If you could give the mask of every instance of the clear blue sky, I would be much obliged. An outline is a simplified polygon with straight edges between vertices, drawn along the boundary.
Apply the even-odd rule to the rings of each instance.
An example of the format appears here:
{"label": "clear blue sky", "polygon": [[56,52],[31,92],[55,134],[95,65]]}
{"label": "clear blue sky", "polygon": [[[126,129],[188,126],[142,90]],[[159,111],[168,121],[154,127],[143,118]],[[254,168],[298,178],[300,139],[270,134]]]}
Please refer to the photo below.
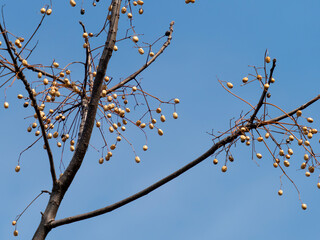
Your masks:
{"label": "clear blue sky", "polygon": [[[123,142],[116,150],[113,160],[100,166],[97,162],[100,157],[93,149],[89,150],[83,165],[72,186],[66,195],[58,214],[57,219],[93,210],[115,202],[137,192],[181,167],[206,151],[211,145],[211,138],[206,132],[227,130],[229,126],[229,120],[249,108],[221,88],[216,78],[233,82],[235,92],[255,104],[261,91],[256,83],[246,88],[240,87],[242,78],[253,71],[247,65],[262,66],[265,49],[278,60],[275,75],[276,83],[269,88],[272,95],[271,101],[286,110],[292,109],[319,94],[320,83],[318,74],[320,49],[319,1],[274,1],[235,0],[225,1],[198,1],[194,4],[186,5],[183,0],[165,1],[155,1],[145,0],[144,14],[135,19],[136,32],[145,34],[139,39],[150,42],[165,32],[171,20],[175,21],[174,33],[172,43],[163,55],[146,71],[140,76],[145,90],[164,99],[178,97],[181,101],[177,108],[179,120],[172,120],[172,107],[163,108],[168,121],[160,126],[166,133],[160,138],[153,132],[148,132],[149,151],[143,153],[139,150],[142,163],[136,164],[130,147]],[[223,174],[220,169],[224,160],[221,154],[219,166],[213,166],[211,157],[175,180],[146,196],[109,214],[54,229],[48,236],[47,240],[60,239],[120,239],[185,239],[254,240],[320,238],[308,229],[308,225],[317,223],[320,212],[320,190],[316,187],[318,171],[309,178],[304,177],[304,172],[298,170],[303,152],[296,151],[288,172],[300,189],[303,202],[309,204],[306,212],[301,209],[297,192],[289,181],[283,177],[284,196],[278,197],[280,169],[274,169],[265,148],[258,148],[265,157],[256,165],[251,158],[251,152],[242,145],[232,151],[236,162],[229,164],[228,172]],[[13,239],[11,222],[42,189],[50,190],[51,186],[48,162],[42,144],[38,144],[22,156],[20,174],[14,172],[19,153],[35,138],[26,131],[31,119],[23,119],[31,114],[31,109],[23,109],[21,102],[15,97],[19,93],[24,93],[22,84],[17,81],[6,92],[11,107],[7,110],[0,108],[1,137],[0,142],[1,159],[0,178],[2,189],[0,204],[0,239]],[[80,0],[75,8],[71,8],[68,1],[53,1],[53,14],[47,18],[35,38],[39,43],[29,62],[33,64],[40,63],[49,65],[55,58],[62,66],[71,61],[84,60],[82,30],[77,21],[82,20],[89,30],[95,33],[102,24],[109,1],[100,1],[94,9],[89,1],[85,1],[86,15],[80,16]],[[17,35],[27,38],[41,19],[40,8],[50,1],[12,1],[2,0],[8,30]],[[128,42],[119,42],[119,50],[111,60],[108,74],[117,78],[124,78],[144,63],[144,57],[138,55]],[[42,196],[21,218],[18,225],[19,239],[31,239],[47,202],[47,196]],[[129,136],[138,150],[145,144],[144,136],[137,131],[128,131]],[[315,119],[313,126],[319,129],[319,102],[303,113]],[[124,36],[128,23],[127,19],[121,15],[119,36]],[[3,87],[0,91],[1,107],[5,101]],[[74,70],[75,76],[81,78],[81,68]],[[54,157],[59,160],[60,154],[55,148]],[[97,136],[93,138],[94,143],[101,143]],[[27,75],[32,79],[37,75]],[[271,112],[276,116],[280,112]]]}

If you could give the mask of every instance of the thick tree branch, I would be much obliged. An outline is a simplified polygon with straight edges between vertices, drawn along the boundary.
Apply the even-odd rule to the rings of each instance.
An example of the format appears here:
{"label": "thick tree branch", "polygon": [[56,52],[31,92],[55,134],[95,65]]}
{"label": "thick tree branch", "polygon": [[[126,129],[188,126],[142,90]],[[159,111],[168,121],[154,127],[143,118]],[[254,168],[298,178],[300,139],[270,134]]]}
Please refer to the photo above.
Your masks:
{"label": "thick tree branch", "polygon": [[262,123],[264,125],[272,124],[273,123],[278,122],[286,118],[295,114],[298,110],[302,110],[305,109],[315,102],[320,99],[320,95],[317,96],[306,103],[295,109],[291,111],[286,114],[284,114],[280,116],[270,120],[268,120]]}
{"label": "thick tree branch", "polygon": [[[86,213],[54,221],[50,223],[50,227],[54,228],[63,225],[95,217],[112,211],[146,195],[174,179],[203,161],[213,154],[221,147],[231,142],[243,133],[238,129],[237,131],[221,140],[215,144],[203,154],[188,164],[171,174],[150,186],[139,192],[131,196],[111,205]],[[260,122],[252,123],[248,122],[245,126],[249,131],[268,124],[279,121],[288,117],[294,114],[298,111],[306,108],[315,102],[320,99],[320,94],[318,96],[309,101],[301,106],[291,111],[287,114],[282,115],[273,119],[264,122]]]}
{"label": "thick tree branch", "polygon": [[112,0],[112,7],[110,25],[107,38],[104,49],[102,53],[94,82],[91,98],[88,104],[88,111],[82,134],[79,136],[77,145],[73,156],[67,168],[58,181],[57,186],[54,186],[47,206],[37,230],[33,236],[33,240],[43,240],[51,230],[50,222],[54,221],[61,202],[64,196],[72,182],[82,163],[88,147],[90,140],[94,124],[97,109],[100,98],[100,94],[102,89],[102,85],[109,61],[112,55],[118,29],[118,24],[120,13],[121,0]]}
{"label": "thick tree branch", "polygon": [[[253,123],[254,120],[257,114],[262,106],[267,93],[267,91],[268,90],[264,89],[259,101],[256,107],[254,112],[249,121],[249,123]],[[273,75],[274,70],[276,65],[276,59],[273,59],[273,64],[270,70],[270,73],[269,78],[267,83],[270,85]]]}
{"label": "thick tree branch", "polygon": [[81,165],[89,144],[94,124],[98,103],[100,99],[100,95],[102,90],[102,85],[109,61],[112,55],[114,44],[115,44],[118,27],[119,16],[120,6],[121,0],[114,0],[112,4],[113,6],[112,11],[109,31],[106,43],[101,57],[99,62],[99,66],[97,72],[94,82],[92,93],[90,101],[88,105],[88,112],[84,126],[83,131],[79,139],[73,156],[71,161],[63,175],[60,179],[62,185],[64,189],[67,189],[70,185],[76,174]]}

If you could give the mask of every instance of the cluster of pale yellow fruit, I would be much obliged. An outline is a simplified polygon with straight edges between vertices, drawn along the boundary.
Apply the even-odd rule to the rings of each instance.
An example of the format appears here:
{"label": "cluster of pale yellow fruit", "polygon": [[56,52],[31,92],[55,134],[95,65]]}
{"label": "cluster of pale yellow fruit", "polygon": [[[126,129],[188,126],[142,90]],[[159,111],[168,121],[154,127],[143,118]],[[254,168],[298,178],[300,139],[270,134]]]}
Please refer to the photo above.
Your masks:
{"label": "cluster of pale yellow fruit", "polygon": [[[308,149],[310,143],[308,139],[312,139],[314,135],[318,133],[317,129],[310,127],[306,126],[296,125],[300,132],[304,135],[307,140],[300,139],[295,136],[291,131],[286,132],[289,135],[286,141],[288,143],[293,142],[291,141],[297,140],[298,145],[303,147],[308,153],[304,154],[303,158],[304,160],[300,167],[302,169],[306,169],[308,162],[311,157],[315,157],[312,151]],[[290,163],[289,161],[294,153],[292,149],[288,148],[286,152],[280,148],[278,155],[284,158],[283,163],[284,167],[289,167]],[[249,130],[242,126],[240,129],[241,130],[240,141],[248,146],[251,144],[250,140],[250,136],[245,134]],[[312,173],[316,170],[312,163],[305,173],[305,177],[310,177]],[[263,142],[270,137],[270,133],[266,132],[264,137],[260,136],[255,139],[259,142]],[[280,159],[274,157],[273,167],[277,169],[280,163]],[[298,110],[296,113],[297,121],[299,117],[302,117],[302,111]],[[312,123],[315,121],[310,117],[306,117],[305,119],[308,123]],[[227,87],[230,89],[234,88],[232,82],[227,82]],[[266,92],[270,87],[268,83],[265,83],[263,87]],[[256,153],[256,157],[261,160],[263,156],[261,153]],[[270,63],[271,59],[268,55],[265,59],[265,63]],[[242,80],[243,83],[247,83],[249,81],[248,77],[244,77]],[[227,172],[227,167],[225,164],[221,169],[222,172]],[[307,210],[307,206],[304,202],[301,206],[303,210]],[[255,78],[260,81],[264,78],[258,74]],[[278,195],[281,196],[283,195],[283,191],[281,188],[278,192]],[[227,158],[231,162],[235,161],[231,155]],[[218,164],[218,160],[216,157],[213,161],[213,164]],[[273,83],[275,82],[275,78],[271,78],[270,82]],[[317,186],[320,190],[320,184],[318,181]]]}
{"label": "cluster of pale yellow fruit", "polygon": [[[31,89],[35,97],[39,95],[42,99],[38,106],[40,112],[41,120],[43,121],[47,136],[47,139],[57,139],[60,135],[61,141],[57,141],[57,146],[61,147],[69,138],[70,142],[70,151],[75,151],[75,140],[71,138],[67,132],[60,132],[54,129],[59,129],[59,124],[65,124],[67,116],[62,113],[59,113],[63,106],[59,104],[57,108],[48,110],[48,113],[45,113],[46,105],[54,103],[74,104],[77,104],[74,102],[71,103],[67,100],[74,99],[81,93],[82,86],[70,80],[71,78],[71,71],[68,69],[59,69],[59,63],[54,61],[51,68],[59,70],[57,79],[53,80],[48,80],[40,71],[37,75],[38,79],[45,88],[38,93],[35,89]],[[102,120],[105,120],[109,126],[109,133],[117,132],[116,142],[122,141],[120,129],[123,133],[126,129],[125,125],[128,123],[126,116],[132,110],[127,106],[128,102],[127,95],[130,96],[140,91],[136,86],[131,87],[131,92],[119,96],[115,93],[107,94],[107,84],[110,80],[110,77],[106,76],[104,78],[105,83],[103,86],[101,93],[101,101],[99,104],[99,108],[100,112],[103,116]],[[37,123],[37,115],[35,112],[34,117],[35,121],[26,130],[31,133],[33,129],[36,129],[34,133],[37,136],[41,135],[40,128]],[[141,120],[136,121],[135,125],[142,129],[148,125],[150,129],[156,128],[155,127],[157,120],[153,118],[149,123],[142,123]],[[18,99],[25,99],[23,106],[28,108],[29,104],[29,97],[25,98],[22,94],[18,94]],[[164,116],[160,107],[155,110],[156,113],[161,114],[160,119],[161,122],[166,122],[165,114]],[[112,122],[112,116],[120,117],[123,122]],[[104,159],[107,161],[112,157],[112,153],[110,150]],[[96,124],[97,129],[101,127],[101,122],[97,119]],[[164,134],[162,129],[158,128],[158,135],[162,136]],[[172,116],[175,120],[178,118],[178,114],[175,111]],[[9,103],[5,101],[4,106],[5,110],[9,108]],[[173,104],[177,104],[181,101],[177,98],[173,100]],[[116,144],[112,144],[109,149],[113,150],[116,148]],[[27,67],[28,65],[26,60],[22,60],[22,64]],[[64,94],[60,92],[62,90],[68,90],[69,94]],[[15,169],[16,173],[20,171],[20,166],[18,165]],[[145,144],[142,149],[145,151],[149,148]],[[136,156],[135,161],[140,163],[140,158]],[[90,34],[83,33],[83,37],[88,37]],[[120,103],[119,98],[121,98],[123,102],[123,107]],[[92,72],[92,76],[96,77],[96,72]],[[99,159],[99,164],[104,162],[100,159]],[[57,99],[59,98],[64,98],[61,100]]]}

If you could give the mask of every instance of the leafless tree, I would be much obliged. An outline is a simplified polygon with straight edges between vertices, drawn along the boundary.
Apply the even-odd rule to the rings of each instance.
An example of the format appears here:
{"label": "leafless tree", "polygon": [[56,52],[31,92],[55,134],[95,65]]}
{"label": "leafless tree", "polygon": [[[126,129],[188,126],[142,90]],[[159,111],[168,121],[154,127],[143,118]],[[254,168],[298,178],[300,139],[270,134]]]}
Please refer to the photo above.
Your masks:
{"label": "leafless tree", "polygon": [[[261,96],[259,101],[253,105],[232,92],[233,84],[219,80],[223,88],[246,104],[252,109],[247,113],[240,116],[230,127],[226,132],[212,133],[213,139],[213,144],[207,151],[181,168],[157,182],[137,193],[118,202],[93,211],[60,219],[56,219],[57,212],[66,193],[71,185],[85,158],[94,128],[100,133],[104,142],[101,152],[107,153],[98,160],[101,164],[112,157],[112,152],[117,146],[117,142],[124,139],[132,148],[135,154],[135,161],[139,164],[140,158],[136,154],[133,145],[125,136],[126,125],[136,127],[144,132],[144,128],[157,129],[159,136],[163,135],[163,130],[157,127],[153,114],[161,114],[161,105],[172,105],[175,109],[180,99],[164,101],[148,93],[143,90],[137,77],[147,68],[164,52],[171,42],[173,34],[174,22],[170,23],[168,31],[151,44],[145,43],[140,47],[138,37],[131,22],[127,35],[122,39],[117,39],[119,17],[122,14],[132,20],[132,10],[137,4],[141,7],[138,13],[143,14],[143,1],[130,1],[112,0],[104,25],[100,32],[95,34],[88,33],[84,23],[80,22],[83,30],[84,47],[86,54],[86,59],[82,62],[73,62],[64,67],[60,67],[54,60],[49,67],[42,64],[34,64],[27,61],[34,49],[29,48],[34,37],[45,20],[52,12],[51,6],[45,6],[41,11],[43,17],[30,38],[26,40],[13,34],[6,28],[4,20],[0,28],[5,47],[1,51],[1,87],[11,87],[10,82],[21,81],[25,87],[28,96],[18,95],[18,99],[25,99],[24,107],[33,106],[35,122],[28,128],[29,133],[33,131],[38,138],[20,154],[29,149],[38,141],[43,141],[50,165],[50,172],[52,180],[52,189],[48,191],[42,191],[37,197],[44,193],[48,193],[50,197],[46,208],[42,215],[41,221],[32,239],[45,239],[49,232],[57,227],[95,217],[112,211],[144,196],[181,175],[209,157],[214,156],[213,164],[218,164],[217,155],[222,154],[225,162],[222,168],[223,172],[227,171],[227,163],[235,161],[230,149],[240,141],[252,148],[253,157],[262,158],[261,154],[256,152],[254,142],[262,142],[271,154],[274,168],[281,168],[282,172],[295,185],[285,170],[290,164],[289,160],[294,151],[290,147],[290,142],[295,141],[306,151],[301,167],[309,170],[304,174],[309,175],[320,165],[309,141],[318,130],[300,122],[302,110],[308,107],[319,99],[319,95],[289,112],[285,112],[278,106],[267,102],[270,96],[268,91],[274,81],[274,73],[276,69],[276,59],[272,59],[265,53],[263,67],[253,67],[254,73],[242,79],[244,85],[257,81],[261,87]],[[116,41],[129,40],[135,42],[138,53],[147,55],[145,64],[129,76],[118,82],[106,74],[113,52],[117,50]],[[131,119],[126,115],[131,111],[128,105],[128,97],[135,99],[135,105],[139,104],[138,98],[142,98],[146,107],[146,112],[136,120]],[[62,154],[67,148],[67,141],[73,154],[65,167],[61,159],[54,159],[52,151],[55,147],[62,148]],[[84,65],[83,81],[72,81],[72,74],[70,70],[75,63]],[[107,35],[103,46],[92,47],[91,39],[103,36],[104,31]],[[278,116],[269,116],[268,108],[277,108],[283,113]],[[40,80],[32,81],[26,77],[26,72],[35,72]],[[24,211],[12,222],[15,227],[14,235],[19,235],[15,225]],[[62,174],[57,177],[56,166],[59,161]],[[109,139],[112,134],[116,136],[116,142],[111,144]],[[158,102],[157,106],[153,106],[148,99]],[[56,139],[57,146],[53,146],[51,139]],[[306,204],[301,202],[303,210],[307,208]],[[19,158],[16,172],[20,171]],[[306,118],[307,122],[313,122],[313,118]],[[70,0],[71,6],[76,6],[75,2]],[[9,103],[5,102],[4,107],[8,109]],[[178,118],[177,114],[174,110],[173,117]],[[163,114],[160,121],[166,121]],[[46,105],[53,106],[50,110]],[[147,144],[142,149],[147,150]],[[269,137],[272,141],[266,142]],[[158,47],[157,52],[152,51]],[[102,50],[101,54],[95,54]],[[280,189],[279,195],[283,194]]]}

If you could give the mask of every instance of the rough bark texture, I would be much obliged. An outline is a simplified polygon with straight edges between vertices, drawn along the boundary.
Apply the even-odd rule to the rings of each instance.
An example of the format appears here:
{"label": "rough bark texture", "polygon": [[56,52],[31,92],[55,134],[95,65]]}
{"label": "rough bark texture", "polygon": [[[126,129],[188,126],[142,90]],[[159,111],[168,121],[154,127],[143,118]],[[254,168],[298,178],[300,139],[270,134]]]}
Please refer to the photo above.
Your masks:
{"label": "rough bark texture", "polygon": [[113,5],[110,23],[110,26],[106,43],[102,55],[100,59],[96,77],[94,81],[94,84],[90,101],[88,105],[88,111],[81,136],[79,137],[77,146],[69,165],[64,173],[53,187],[48,204],[45,211],[42,215],[41,221],[33,237],[33,240],[44,240],[50,231],[51,231],[50,222],[54,221],[58,210],[62,200],[73,180],[83,161],[89,144],[94,124],[99,99],[102,88],[103,79],[106,73],[108,63],[111,57],[117,34],[121,0],[113,0],[112,5]]}

